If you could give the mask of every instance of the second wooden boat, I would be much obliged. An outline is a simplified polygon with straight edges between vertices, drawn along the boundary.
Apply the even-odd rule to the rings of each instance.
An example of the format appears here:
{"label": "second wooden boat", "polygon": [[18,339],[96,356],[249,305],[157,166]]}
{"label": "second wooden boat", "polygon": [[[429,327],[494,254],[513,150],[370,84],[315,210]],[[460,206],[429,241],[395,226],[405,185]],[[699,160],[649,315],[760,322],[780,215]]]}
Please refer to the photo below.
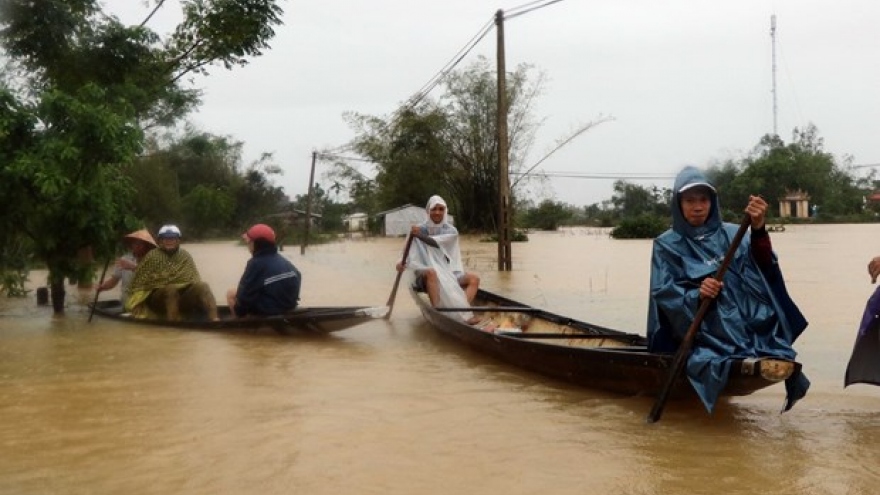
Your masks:
{"label": "second wooden boat", "polygon": [[[674,355],[648,352],[646,338],[641,335],[623,332],[588,323],[529,306],[481,289],[472,308],[433,308],[425,295],[409,289],[423,316],[434,329],[470,347],[519,367],[579,385],[629,395],[658,395],[669,373]],[[723,396],[743,396],[784,381],[801,368],[801,363],[782,359],[758,358],[752,359],[734,359]],[[676,398],[696,394],[683,375],[675,384],[671,396]],[[463,310],[468,310],[475,316],[473,324],[462,319]]]}

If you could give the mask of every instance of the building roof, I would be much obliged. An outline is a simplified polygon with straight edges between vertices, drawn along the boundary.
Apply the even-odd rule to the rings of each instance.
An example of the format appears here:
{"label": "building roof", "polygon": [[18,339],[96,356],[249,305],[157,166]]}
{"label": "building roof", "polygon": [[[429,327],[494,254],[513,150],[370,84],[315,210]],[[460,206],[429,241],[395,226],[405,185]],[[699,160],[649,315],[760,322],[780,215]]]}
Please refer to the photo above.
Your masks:
{"label": "building roof", "polygon": [[410,204],[406,204],[401,206],[374,214],[375,217],[379,217],[387,215],[387,214],[409,208],[417,208],[421,209],[423,208]]}

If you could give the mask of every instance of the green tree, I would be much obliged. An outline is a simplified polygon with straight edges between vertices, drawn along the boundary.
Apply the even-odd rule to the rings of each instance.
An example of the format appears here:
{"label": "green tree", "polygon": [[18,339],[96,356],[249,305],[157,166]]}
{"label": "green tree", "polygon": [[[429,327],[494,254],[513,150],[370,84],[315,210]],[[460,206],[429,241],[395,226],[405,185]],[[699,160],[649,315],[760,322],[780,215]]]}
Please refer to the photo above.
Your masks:
{"label": "green tree", "polygon": [[194,188],[182,199],[185,224],[190,237],[199,238],[206,236],[209,232],[223,230],[232,216],[235,206],[235,200],[229,192],[221,188],[217,188],[204,185],[199,185]]}
{"label": "green tree", "polygon": [[[353,114],[346,116],[358,135],[353,144],[356,151],[377,164],[376,184],[380,208],[392,208],[406,203],[423,204],[432,193],[444,196],[461,229],[495,230],[495,218],[498,208],[497,107],[497,84],[495,74],[486,58],[482,57],[462,70],[450,74],[445,81],[445,93],[436,101],[426,99],[417,105],[406,104],[389,119]],[[543,84],[540,78],[533,82],[529,76],[531,66],[521,64],[508,77],[510,170],[520,170],[537,128],[532,117],[532,106]]]}
{"label": "green tree", "polygon": [[[0,171],[0,195],[16,206],[4,209],[0,223],[11,228],[10,237],[23,236],[30,239],[38,257],[47,263],[55,312],[63,312],[64,278],[81,278],[90,267],[83,267],[78,254],[89,248],[105,259],[111,256],[124,225],[132,228],[136,224],[127,214],[133,186],[123,170],[140,152],[143,142],[142,129],[175,122],[198,103],[198,90],[182,86],[181,81],[193,75],[204,75],[213,63],[229,68],[246,64],[248,57],[260,55],[274,34],[272,27],[280,23],[280,8],[271,0],[196,0],[183,2],[183,21],[164,41],[144,23],[126,27],[115,16],[104,13],[97,0],[0,0],[0,44],[10,62],[11,72],[0,85],[0,149],[5,154]],[[157,1],[156,10],[165,3]]]}
{"label": "green tree", "polygon": [[[283,173],[270,153],[266,153],[243,169],[241,161],[242,143],[225,136],[218,136],[189,127],[180,135],[169,135],[148,140],[148,152],[125,171],[135,184],[134,207],[135,214],[149,225],[157,226],[163,223],[175,222],[181,224],[194,238],[209,233],[236,232],[250,224],[265,220],[268,215],[281,209],[286,199],[283,189],[272,184],[272,176]],[[206,188],[224,192],[224,204],[232,200],[233,211],[218,210],[219,217],[206,222],[199,216],[204,212],[191,210],[204,204],[205,194],[199,188]],[[198,189],[196,196],[190,197]]]}
{"label": "green tree", "polygon": [[[833,155],[824,151],[824,143],[813,123],[802,129],[794,128],[791,143],[787,144],[777,135],[765,135],[750,155],[741,162],[738,175],[724,186],[722,207],[727,211],[739,212],[745,209],[750,194],[760,194],[768,200],[771,215],[779,216],[778,201],[789,192],[802,191],[809,194],[812,203],[820,205],[824,215],[848,215],[860,213],[865,183],[853,175],[850,163],[838,164]],[[732,174],[734,167],[728,163],[723,168],[710,171],[710,177],[728,179]]]}
{"label": "green tree", "polygon": [[528,210],[525,216],[525,226],[545,230],[552,231],[557,230],[559,226],[572,217],[572,211],[563,203],[550,200],[544,200],[535,208]]}
{"label": "green tree", "polygon": [[338,200],[342,191],[346,191],[349,201],[350,213],[359,212],[373,212],[380,211],[377,182],[369,178],[343,160],[338,160],[333,163],[331,170],[326,174],[333,184],[329,189]]}
{"label": "green tree", "polygon": [[[348,113],[345,117],[358,134],[354,144],[354,150],[379,165],[375,180],[376,188],[376,200],[380,209],[392,208],[404,204],[421,204],[434,194],[449,196],[451,191],[446,187],[445,175],[452,165],[449,150],[442,138],[443,131],[447,126],[446,116],[434,105],[424,104],[415,109],[401,111],[396,117],[387,121],[374,117]],[[352,168],[336,162],[333,176],[353,187],[359,180]]]}
{"label": "green tree", "polygon": [[669,216],[669,206],[672,192],[668,189],[661,189],[654,186],[650,188],[630,183],[626,181],[618,180],[613,185],[613,194],[611,201],[614,210],[618,216],[623,218],[640,216],[645,214],[659,216]]}

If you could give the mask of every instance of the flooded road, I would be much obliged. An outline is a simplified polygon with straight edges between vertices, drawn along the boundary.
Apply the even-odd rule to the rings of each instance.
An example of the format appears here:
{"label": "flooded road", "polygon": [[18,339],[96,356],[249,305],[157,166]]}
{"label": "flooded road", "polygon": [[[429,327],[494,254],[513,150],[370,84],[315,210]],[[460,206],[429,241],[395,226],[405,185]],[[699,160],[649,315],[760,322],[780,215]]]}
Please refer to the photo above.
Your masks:
{"label": "flooded road", "polygon": [[[618,396],[574,387],[529,373],[474,353],[436,334],[422,320],[402,282],[390,321],[378,320],[326,337],[283,337],[265,333],[213,333],[125,325],[97,317],[87,323],[91,292],[68,288],[66,316],[53,319],[50,307],[36,307],[35,298],[0,300],[0,494],[345,494],[716,494],[875,494],[880,480],[880,388],[863,385],[843,389],[843,375],[865,302],[874,289],[865,270],[869,259],[880,254],[880,225],[791,226],[772,237],[791,294],[811,323],[795,347],[813,385],[807,397],[786,414],[779,414],[785,392],[781,385],[719,404],[711,417],[696,403],[669,403],[659,424],[643,422],[654,400]],[[644,334],[651,242],[612,240],[601,230],[574,229],[556,233],[532,233],[528,243],[513,243],[513,272],[496,272],[496,244],[463,241],[463,262],[482,276],[482,286],[517,300],[612,328]],[[283,251],[304,274],[302,305],[384,305],[390,293],[404,239],[368,239],[312,247],[302,256],[296,246]],[[219,299],[236,284],[249,253],[238,243],[185,244]],[[31,285],[39,285],[46,275],[34,272]]]}

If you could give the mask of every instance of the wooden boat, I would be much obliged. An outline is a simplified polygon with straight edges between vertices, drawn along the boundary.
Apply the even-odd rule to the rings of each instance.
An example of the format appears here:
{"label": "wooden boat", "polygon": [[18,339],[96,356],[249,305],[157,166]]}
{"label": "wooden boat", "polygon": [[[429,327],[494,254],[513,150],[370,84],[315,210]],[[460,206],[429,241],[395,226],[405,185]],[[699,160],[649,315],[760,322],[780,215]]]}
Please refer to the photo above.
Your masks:
{"label": "wooden boat", "polygon": [[[646,337],[610,329],[576,320],[526,305],[483,290],[479,291],[472,308],[433,308],[425,295],[409,289],[425,319],[438,331],[475,349],[522,368],[579,385],[629,395],[659,395],[669,374],[675,355],[648,352]],[[793,361],[763,358],[759,359],[734,359],[724,396],[743,396],[783,381],[801,368],[801,364]],[[671,397],[697,396],[683,375],[672,388]],[[470,324],[462,318],[464,309],[475,315]]]}
{"label": "wooden boat", "polygon": [[341,331],[383,316],[387,313],[388,307],[349,306],[345,307],[300,307],[286,315],[254,318],[233,318],[227,306],[218,306],[219,321],[195,320],[170,321],[156,318],[136,318],[125,312],[122,303],[118,300],[107,300],[94,303],[94,314],[120,321],[139,324],[199,330],[218,330],[251,329],[266,327],[270,328],[281,334],[290,334],[300,332],[317,334]]}

